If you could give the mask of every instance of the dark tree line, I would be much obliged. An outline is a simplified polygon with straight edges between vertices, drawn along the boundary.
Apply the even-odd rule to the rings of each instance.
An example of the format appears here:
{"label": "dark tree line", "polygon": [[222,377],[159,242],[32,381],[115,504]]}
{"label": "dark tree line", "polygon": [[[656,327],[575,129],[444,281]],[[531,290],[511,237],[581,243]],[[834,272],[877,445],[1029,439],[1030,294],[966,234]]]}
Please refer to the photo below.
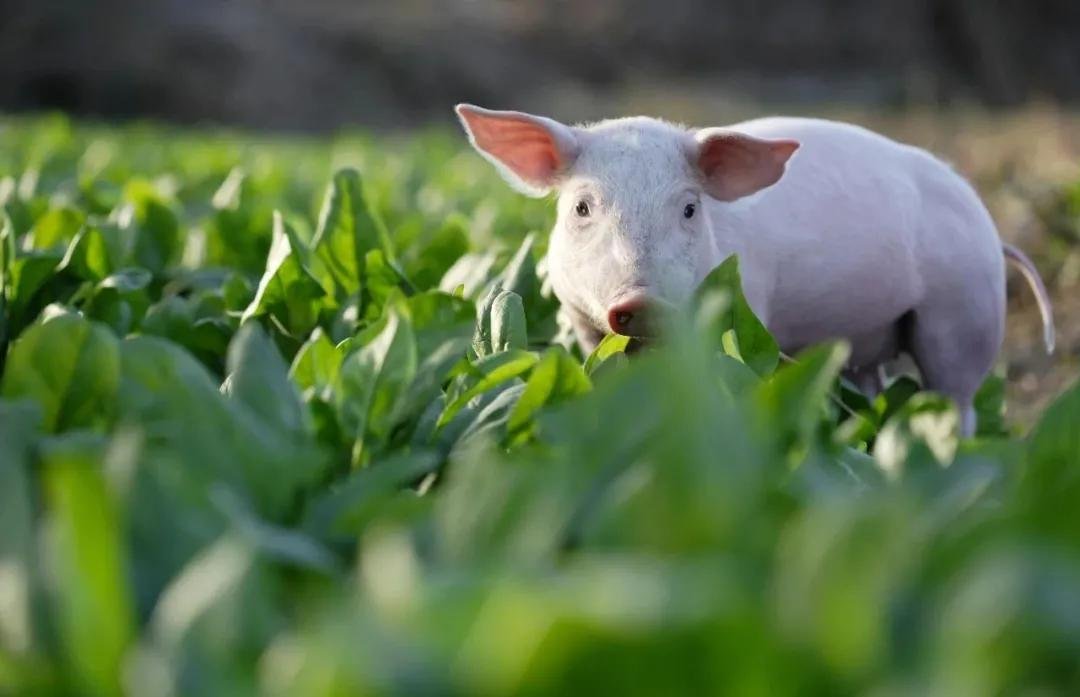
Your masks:
{"label": "dark tree line", "polygon": [[778,101],[843,99],[892,104],[975,100],[991,105],[1013,105],[1035,98],[1080,101],[1080,4],[1074,0],[781,0],[766,2],[730,0],[549,0],[545,2],[489,0],[0,0],[0,109],[55,109],[112,117],[151,116],[180,121],[209,120],[270,127],[323,128],[349,122],[396,123],[425,120],[459,99],[526,106],[551,85],[570,83],[598,91],[643,81],[705,80]]}

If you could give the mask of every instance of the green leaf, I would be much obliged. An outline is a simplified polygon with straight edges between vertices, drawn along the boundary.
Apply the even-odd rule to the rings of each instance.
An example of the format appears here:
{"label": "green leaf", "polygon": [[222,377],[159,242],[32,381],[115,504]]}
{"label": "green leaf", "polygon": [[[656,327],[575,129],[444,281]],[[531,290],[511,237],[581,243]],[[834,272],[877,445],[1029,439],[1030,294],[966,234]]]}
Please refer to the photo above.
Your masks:
{"label": "green leaf", "polygon": [[195,301],[191,297],[167,296],[146,311],[139,328],[142,334],[166,338],[185,348],[217,374],[225,371],[225,353],[234,331],[233,325],[222,318],[199,318]]}
{"label": "green leaf", "polygon": [[246,174],[242,167],[234,167],[227,176],[214,194],[211,202],[213,207],[218,210],[235,210],[240,207],[241,197]]}
{"label": "green leaf", "polygon": [[88,318],[107,324],[118,334],[122,336],[137,328],[150,305],[148,289],[152,280],[150,273],[143,268],[126,268],[114,273],[97,283],[83,309]]}
{"label": "green leaf", "polygon": [[299,436],[310,433],[311,425],[308,413],[294,385],[287,377],[288,368],[277,349],[258,325],[254,323],[246,323],[237,333],[229,346],[227,362],[229,373],[229,396],[242,402],[271,428],[279,432]]}
{"label": "green leaf", "polygon": [[824,406],[832,388],[850,353],[848,345],[842,342],[815,346],[797,355],[794,363],[784,366],[760,385],[755,395],[760,413],[760,427],[774,433],[772,440],[779,443],[783,450],[789,453],[796,444],[806,445],[824,413]]}
{"label": "green leaf", "polygon": [[391,298],[400,293],[410,294],[413,290],[411,285],[400,270],[388,261],[382,249],[375,249],[366,253],[364,260],[365,291],[368,300],[366,316],[376,320],[382,314]]}
{"label": "green leaf", "polygon": [[324,295],[323,288],[302,262],[299,253],[294,251],[295,235],[287,231],[287,224],[279,212],[274,212],[273,237],[264,272],[260,280],[255,295],[241,317],[242,324],[255,316],[269,315],[273,317],[294,336],[304,336],[311,332],[318,318],[318,306],[315,301]]}
{"label": "green leaf", "polygon": [[[280,384],[264,387],[247,385],[264,375],[284,377],[284,366],[267,353],[273,346],[235,346],[240,356],[252,351],[263,366],[238,379],[237,398],[225,397],[216,379],[186,351],[173,343],[154,337],[135,336],[121,342],[122,378],[118,407],[121,422],[137,425],[150,431],[142,476],[156,483],[154,504],[141,523],[161,535],[175,525],[177,545],[183,542],[188,553],[204,545],[220,532],[206,512],[207,494],[214,487],[229,487],[245,494],[260,515],[276,521],[295,504],[297,491],[322,474],[327,461],[311,442],[274,425],[296,423],[295,404]],[[251,406],[261,395],[285,400],[283,404],[269,403]],[[170,569],[177,559],[172,549],[160,550]],[[162,489],[190,492],[179,499],[162,493]],[[170,507],[169,515],[154,513],[153,509]]]}
{"label": "green leaf", "polygon": [[289,371],[289,376],[302,392],[311,391],[324,399],[328,399],[336,382],[344,356],[330,340],[322,329],[317,327],[300,349],[294,359]]}
{"label": "green leaf", "polygon": [[215,503],[228,517],[234,530],[258,552],[262,557],[290,567],[335,576],[340,570],[336,559],[327,548],[311,536],[300,530],[276,525],[261,518],[249,508],[245,501],[231,492],[215,492]]}
{"label": "green leaf", "polygon": [[236,533],[226,533],[199,551],[168,584],[158,600],[148,626],[154,645],[175,661],[215,657],[199,667],[200,680],[213,683],[224,678],[219,672],[228,665],[224,657],[266,640],[266,624],[273,612],[267,601],[264,575],[253,545]]}
{"label": "green leaf", "polygon": [[11,271],[15,256],[14,231],[10,217],[0,208],[0,373],[2,373],[7,346],[11,330],[8,308],[9,302],[8,298],[10,293],[9,282]]}
{"label": "green leaf", "polygon": [[391,419],[395,424],[406,425],[419,421],[425,409],[442,394],[442,386],[449,381],[455,368],[465,360],[470,342],[474,309],[471,303],[436,290],[409,297],[407,304],[414,328],[417,356],[421,359],[413,379],[396,403]]}
{"label": "green leaf", "polygon": [[25,242],[26,248],[43,251],[55,250],[66,247],[80,229],[84,222],[85,216],[79,212],[70,208],[54,208],[49,210],[40,218],[36,221],[33,227],[27,234]]}
{"label": "green leaf", "polygon": [[50,432],[59,432],[82,427],[102,428],[111,422],[119,379],[119,357],[116,339],[108,329],[75,315],[65,314],[30,327],[13,344],[4,372],[0,395],[6,398],[31,397],[42,406],[44,428]]}
{"label": "green leaf", "polygon": [[725,332],[733,330],[734,346],[728,341],[723,343],[725,352],[742,361],[760,375],[766,376],[775,370],[779,360],[779,348],[775,340],[753,312],[744,296],[737,256],[729,257],[706,277],[695,294],[699,305],[708,294],[724,293],[729,299],[726,311],[710,319],[710,332],[718,344],[722,342]]}
{"label": "green leaf", "polygon": [[493,388],[518,377],[529,371],[539,361],[535,353],[518,350],[509,350],[482,358],[472,365],[472,371],[480,377],[472,386],[465,390],[446,406],[438,421],[438,426],[442,426],[449,422],[459,410],[475,397]]}
{"label": "green leaf", "polygon": [[84,280],[100,281],[130,262],[130,253],[125,247],[124,233],[113,224],[88,224],[80,229],[70,244],[60,265],[60,269],[69,270]]}
{"label": "green leaf", "polygon": [[500,256],[494,251],[474,252],[462,255],[444,275],[440,281],[439,288],[446,292],[453,292],[460,287],[460,296],[468,298],[474,298],[488,286],[490,281],[495,275],[495,267]]}
{"label": "green leaf", "polygon": [[516,349],[523,350],[528,347],[528,343],[525,314],[521,296],[512,291],[504,290],[496,296],[491,306],[490,313],[491,330],[490,331],[492,352],[498,352]]}
{"label": "green leaf", "polygon": [[229,274],[221,289],[221,294],[227,311],[241,313],[250,303],[254,296],[254,289],[248,279],[242,274],[233,272]]}
{"label": "green leaf", "polygon": [[937,470],[939,466],[951,463],[957,450],[959,417],[955,404],[941,395],[930,393],[918,393],[908,400],[882,427],[875,441],[873,454],[885,473],[894,480],[900,478],[907,471]]}
{"label": "green leaf", "polygon": [[605,361],[613,356],[624,354],[627,347],[630,341],[630,337],[616,334],[607,334],[600,342],[587,358],[584,364],[584,369],[586,374],[591,375]]}
{"label": "green leaf", "polygon": [[417,359],[415,338],[407,315],[394,306],[389,306],[387,313],[362,346],[348,354],[342,364],[334,391],[337,409],[344,430],[354,441],[353,462],[358,465],[389,435],[396,402],[417,371]]}
{"label": "green leaf", "polygon": [[9,272],[7,297],[10,326],[17,330],[34,318],[29,315],[31,310],[40,308],[42,303],[38,302],[38,293],[53,277],[62,257],[59,252],[32,252],[17,255],[10,265]]}
{"label": "green leaf", "polygon": [[492,319],[492,309],[495,301],[501,291],[500,286],[496,284],[491,287],[481,303],[477,306],[477,315],[476,326],[472,346],[477,356],[481,358],[493,353],[493,342],[491,333],[493,328]]}
{"label": "green leaf", "polygon": [[119,271],[102,280],[99,286],[101,288],[111,288],[121,292],[126,293],[142,290],[148,287],[152,279],[152,275],[145,269],[141,268],[128,268]]}
{"label": "green leaf", "polygon": [[875,398],[873,407],[879,416],[879,424],[886,424],[919,390],[919,384],[909,376],[903,375],[892,381],[884,391]]}
{"label": "green leaf", "polygon": [[0,615],[0,657],[6,653],[14,655],[27,653],[35,643],[32,603],[37,580],[34,573],[34,494],[31,489],[31,449],[38,439],[40,412],[34,403],[28,400],[17,402],[0,401],[0,531],[0,590],[4,610]]}
{"label": "green leaf", "polygon": [[533,257],[536,235],[531,233],[526,235],[519,247],[500,275],[498,284],[501,289],[514,292],[521,298],[533,298],[538,291],[538,286],[535,263]]}
{"label": "green leaf", "polygon": [[315,234],[311,246],[325,277],[339,298],[359,292],[363,281],[361,277],[365,255],[375,249],[381,249],[388,257],[392,257],[389,241],[382,224],[368,205],[360,176],[356,170],[347,168],[336,172],[324,198]]}
{"label": "green leaf", "polygon": [[122,522],[116,506],[108,492],[100,470],[100,450],[85,443],[84,439],[70,438],[51,443],[42,457],[47,508],[47,524],[52,588],[61,643],[80,692],[101,695],[119,695],[123,659],[135,636],[135,623],[127,574]]}
{"label": "green leaf", "polygon": [[[467,448],[475,441],[499,442],[506,439],[510,412],[523,393],[526,385],[519,380],[503,382],[475,397],[450,420],[439,432],[436,439],[442,452],[450,453],[456,450]],[[532,431],[517,434],[518,438],[513,444],[526,440]]]}
{"label": "green leaf", "polygon": [[749,394],[753,389],[761,384],[762,378],[744,363],[724,353],[717,353],[714,364],[719,380],[721,389],[733,398],[737,398],[745,394]]}
{"label": "green leaf", "polygon": [[468,221],[459,214],[451,214],[425,239],[417,239],[410,244],[402,241],[395,229],[395,239],[405,258],[406,269],[418,288],[429,288],[438,286],[440,280],[459,258],[469,250]]}
{"label": "green leaf", "polygon": [[11,218],[0,208],[0,296],[7,287],[12,265],[16,257],[15,233]]}
{"label": "green leaf", "polygon": [[179,249],[180,237],[179,224],[175,213],[157,192],[151,183],[141,180],[132,180],[125,186],[124,197],[131,209],[133,215],[127,226],[128,234],[134,236],[132,251],[135,261],[141,266],[153,273],[160,273],[174,257]]}
{"label": "green leaf", "polygon": [[431,290],[408,297],[406,303],[416,331],[419,356],[428,356],[448,339],[462,337],[468,338],[472,336],[475,317],[475,308],[473,304],[459,297],[436,290]]}
{"label": "green leaf", "polygon": [[329,535],[335,537],[343,535],[354,537],[361,532],[361,528],[375,516],[380,505],[393,495],[438,467],[440,460],[433,452],[420,450],[412,452],[398,452],[378,461],[363,469],[352,472],[336,486],[321,493],[312,500],[302,528],[313,534],[321,536]]}
{"label": "green leaf", "polygon": [[1049,406],[1031,433],[1027,446],[1027,456],[1017,497],[1018,508],[1027,527],[1045,536],[1053,536],[1070,544],[1072,549],[1077,549],[1080,544],[1080,528],[1077,524],[1075,502],[1080,496],[1080,422],[1080,380],[1076,382]]}
{"label": "green leaf", "polygon": [[974,397],[974,406],[977,417],[977,429],[979,437],[1003,437],[1009,434],[1005,421],[1006,404],[1005,400],[1006,384],[1004,378],[992,374],[987,377]]}
{"label": "green leaf", "polygon": [[542,407],[557,404],[585,393],[591,389],[591,383],[580,365],[562,347],[554,347],[545,352],[533,368],[524,390],[509,414],[507,427],[511,437],[520,439]]}

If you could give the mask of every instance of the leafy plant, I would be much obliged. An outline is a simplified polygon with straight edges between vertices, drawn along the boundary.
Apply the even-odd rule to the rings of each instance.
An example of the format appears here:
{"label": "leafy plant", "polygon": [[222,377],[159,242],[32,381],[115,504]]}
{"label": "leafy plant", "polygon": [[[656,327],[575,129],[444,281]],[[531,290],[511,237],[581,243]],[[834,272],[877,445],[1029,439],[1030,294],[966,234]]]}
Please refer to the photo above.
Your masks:
{"label": "leafy plant", "polygon": [[1003,416],[1003,382],[992,377],[978,397],[980,438],[957,441],[952,406],[903,376],[870,401],[839,377],[848,349],[838,342],[786,357],[742,296],[737,258],[725,260],[655,346],[609,336],[584,361],[564,347],[542,261],[549,208],[506,192],[483,164],[441,133],[378,144],[355,134],[320,143],[135,127],[115,131],[51,119],[5,120],[0,158],[0,694],[21,694],[916,694],[1073,693],[1080,689],[1080,520],[1074,512],[1080,471],[1080,386],[1066,391],[1027,438],[1012,437]]}

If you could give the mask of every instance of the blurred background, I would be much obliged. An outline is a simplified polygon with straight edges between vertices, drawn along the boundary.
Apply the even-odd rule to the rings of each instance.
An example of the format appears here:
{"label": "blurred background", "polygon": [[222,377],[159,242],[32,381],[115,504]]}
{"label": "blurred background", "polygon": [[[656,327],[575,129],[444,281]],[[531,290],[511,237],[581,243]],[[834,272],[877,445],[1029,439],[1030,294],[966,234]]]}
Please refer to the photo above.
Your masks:
{"label": "blurred background", "polygon": [[612,104],[653,102],[658,97],[688,103],[670,109],[685,114],[734,100],[792,104],[835,102],[889,107],[967,103],[1014,107],[1035,100],[1080,100],[1080,5],[1072,0],[877,0],[774,0],[767,2],[699,0],[545,0],[43,0],[4,0],[0,5],[0,107],[8,109],[55,109],[107,117],[156,117],[185,122],[204,121],[286,129],[323,129],[358,123],[394,125],[446,118],[448,104],[463,100],[566,112],[578,119],[606,114]]}
{"label": "blurred background", "polygon": [[1060,338],[1057,357],[1041,354],[1037,314],[1028,288],[1016,279],[1010,285],[1009,335],[1005,352],[1013,416],[1026,422],[1080,370],[1080,105],[1080,3],[1075,0],[775,0],[764,2],[689,0],[545,0],[0,0],[0,112],[58,111],[90,120],[118,121],[150,119],[185,125],[214,125],[276,131],[392,130],[454,126],[450,108],[456,101],[535,111],[572,122],[640,112],[701,125],[716,125],[767,112],[825,115],[855,121],[936,151],[972,179],[988,202],[1003,236],[1034,256],[1055,296]]}

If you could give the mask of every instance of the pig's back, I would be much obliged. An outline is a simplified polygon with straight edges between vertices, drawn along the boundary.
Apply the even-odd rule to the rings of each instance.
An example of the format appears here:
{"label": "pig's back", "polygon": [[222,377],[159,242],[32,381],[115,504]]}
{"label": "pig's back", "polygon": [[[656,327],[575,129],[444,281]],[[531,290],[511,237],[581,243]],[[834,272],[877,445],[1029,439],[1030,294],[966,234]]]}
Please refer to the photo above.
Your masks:
{"label": "pig's back", "polygon": [[801,144],[779,183],[713,216],[721,222],[719,235],[743,236],[742,249],[748,277],[747,292],[783,345],[793,346],[857,333],[888,324],[918,303],[926,291],[926,258],[933,243],[941,246],[943,230],[935,230],[926,203],[955,196],[960,208],[982,207],[966,182],[930,154],[854,125],[815,119],[772,117],[733,125],[729,128],[761,138],[792,138]]}

